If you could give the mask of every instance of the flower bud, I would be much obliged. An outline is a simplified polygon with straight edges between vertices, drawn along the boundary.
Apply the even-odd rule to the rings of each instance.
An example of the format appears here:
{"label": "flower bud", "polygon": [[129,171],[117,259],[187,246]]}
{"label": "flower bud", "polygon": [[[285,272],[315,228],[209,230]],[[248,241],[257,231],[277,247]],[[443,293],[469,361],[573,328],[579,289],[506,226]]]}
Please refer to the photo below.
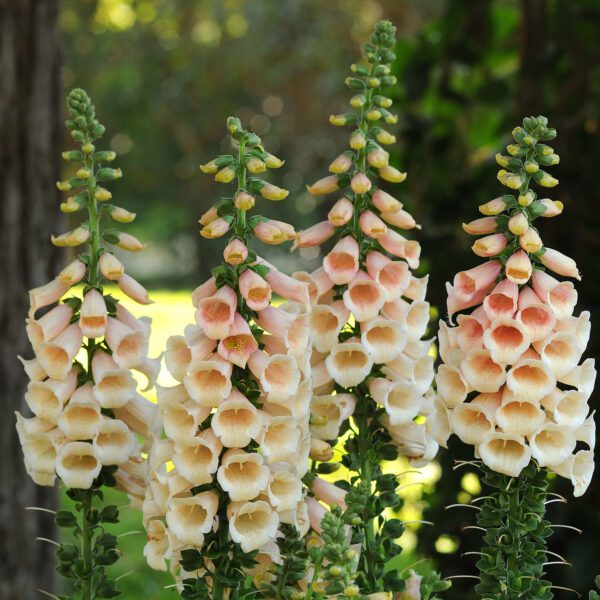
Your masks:
{"label": "flower bud", "polygon": [[335,126],[342,126],[346,125],[347,121],[346,115],[342,114],[338,114],[340,115],[330,115],[329,120],[330,124],[334,125]]}
{"label": "flower bud", "polygon": [[376,138],[379,143],[386,145],[390,145],[396,143],[396,137],[388,132],[382,129],[376,134]]}
{"label": "flower bud", "polygon": [[86,242],[89,238],[90,234],[89,230],[83,227],[82,226],[58,236],[51,235],[51,240],[52,244],[58,247],[76,247]]}
{"label": "flower bud", "polygon": [[109,213],[112,219],[117,222],[122,223],[129,223],[133,221],[136,217],[136,213],[133,213],[123,208],[114,206],[110,208]]}
{"label": "flower bud", "polygon": [[250,210],[254,206],[255,202],[254,197],[244,190],[241,190],[236,193],[234,201],[235,207],[239,210]]}
{"label": "flower bud", "polygon": [[519,236],[519,244],[522,249],[529,253],[533,254],[538,252],[543,248],[543,243],[537,231],[533,228],[529,228],[525,233]]}
{"label": "flower bud", "polygon": [[526,207],[530,205],[534,200],[534,194],[531,190],[527,190],[524,194],[520,194],[518,197],[518,202],[521,206]]}
{"label": "flower bud", "polygon": [[199,223],[204,226],[212,222],[218,218],[218,212],[216,207],[214,205],[203,214],[199,220]]}
{"label": "flower bud", "polygon": [[229,183],[235,178],[236,174],[235,170],[228,166],[218,171],[215,177],[215,182],[225,183]]}
{"label": "flower bud", "polygon": [[[358,171],[353,176],[350,183],[352,189],[355,193],[359,194],[363,194],[367,192],[371,189],[372,185],[370,180],[365,173]],[[336,184],[337,186],[337,179]]]}
{"label": "flower bud", "polygon": [[260,191],[260,193],[265,199],[275,201],[281,200],[287,197],[290,191],[278,187],[269,183],[264,183]]}
{"label": "flower bud", "polygon": [[62,270],[57,277],[63,284],[71,286],[75,285],[81,281],[84,278],[87,271],[87,267],[81,260],[75,260]]}
{"label": "flower bud", "polygon": [[464,231],[469,234],[474,235],[481,235],[490,234],[496,231],[497,226],[497,222],[494,216],[485,217],[474,220],[469,223],[463,223],[462,226]]}
{"label": "flower bud", "polygon": [[528,220],[526,216],[523,212],[518,212],[510,218],[508,224],[508,228],[511,233],[518,236],[524,234],[529,228],[529,224]]}
{"label": "flower bud", "polygon": [[81,179],[87,179],[90,175],[91,173],[89,169],[85,168],[81,168],[76,172],[76,176]]}
{"label": "flower bud", "polygon": [[94,152],[95,148],[95,146],[91,143],[87,143],[82,146],[82,151],[86,154],[90,154]]}
{"label": "flower bud", "polygon": [[539,201],[546,208],[542,214],[543,217],[553,217],[561,214],[563,210],[563,203],[560,201],[554,201],[546,198]]}
{"label": "flower bud", "polygon": [[60,203],[60,210],[65,213],[72,213],[77,211],[82,208],[82,204],[77,201],[74,197],[69,197],[65,202]]}
{"label": "flower bud", "polygon": [[102,202],[110,200],[112,197],[112,193],[108,190],[102,187],[97,187],[95,191],[94,196],[97,201]]}
{"label": "flower bud", "polygon": [[111,253],[105,252],[100,256],[99,263],[99,268],[102,276],[109,280],[114,281],[118,280],[124,273],[124,265]]}
{"label": "flower bud", "polygon": [[407,173],[401,172],[397,169],[389,165],[386,165],[379,169],[379,173],[382,178],[387,181],[395,183],[400,183],[404,181],[407,177]]}
{"label": "flower bud", "polygon": [[576,264],[574,260],[558,251],[547,247],[541,257],[542,264],[557,274],[581,280],[581,278]]}
{"label": "flower bud", "polygon": [[536,182],[543,187],[551,188],[556,186],[559,182],[558,180],[547,173],[543,171],[538,171],[534,176]]}
{"label": "flower bud", "polygon": [[493,216],[501,213],[507,208],[507,204],[503,197],[499,197],[484,204],[479,206],[479,210],[483,215]]}
{"label": "flower bud", "polygon": [[509,258],[505,266],[505,270],[507,279],[519,285],[527,283],[531,277],[532,271],[532,267],[531,262],[526,252],[519,250]]}
{"label": "flower bud", "polygon": [[116,245],[121,249],[133,252],[138,252],[144,249],[147,246],[141,242],[135,237],[129,234],[123,233],[118,233],[118,241]]}
{"label": "flower bud", "polygon": [[498,172],[497,179],[504,185],[512,189],[519,189],[523,183],[522,175],[508,172],[503,169]]}
{"label": "flower bud", "polygon": [[288,237],[284,230],[273,223],[272,221],[260,221],[254,228],[254,232],[257,238],[263,242],[272,245],[278,245],[288,240]]}
{"label": "flower bud", "polygon": [[213,174],[217,173],[218,169],[218,167],[216,164],[216,159],[213,159],[207,163],[202,165],[199,167],[202,172],[206,174]]}
{"label": "flower bud", "polygon": [[234,238],[225,248],[223,253],[224,261],[231,265],[238,265],[245,261],[248,255],[248,250],[245,244],[237,238]]}
{"label": "flower bud", "polygon": [[247,161],[246,166],[249,172],[255,174],[260,173],[266,171],[267,167],[265,163],[261,160],[255,157],[252,157]]}
{"label": "flower bud", "polygon": [[308,192],[313,195],[326,195],[335,191],[339,189],[339,180],[336,175],[332,175],[321,179],[316,182],[311,186],[307,186]]}
{"label": "flower bud", "polygon": [[353,132],[350,138],[350,147],[355,150],[360,150],[366,146],[366,139],[361,131],[357,130],[357,131]]}
{"label": "flower bud", "polygon": [[379,147],[367,153],[367,161],[371,167],[380,169],[388,164],[389,157],[389,153]]}
{"label": "flower bud", "polygon": [[507,247],[507,239],[503,233],[496,234],[493,234],[479,239],[473,244],[472,249],[477,256],[484,257],[491,257],[499,254]]}
{"label": "flower bud", "polygon": [[230,224],[222,218],[218,217],[203,227],[200,231],[201,236],[207,239],[213,239],[218,238],[224,236],[228,232],[230,228]]}
{"label": "flower bud", "polygon": [[330,224],[336,227],[342,226],[349,222],[352,217],[354,209],[353,204],[345,197],[341,197],[334,205],[328,213],[328,220]]}
{"label": "flower bud", "polygon": [[329,169],[330,173],[339,174],[347,172],[352,165],[352,158],[351,154],[344,153],[339,156],[330,164]]}
{"label": "flower bud", "polygon": [[381,189],[377,189],[372,195],[371,199],[376,208],[382,212],[387,212],[391,213],[401,211],[403,206],[401,202],[400,202],[389,194]]}
{"label": "flower bud", "polygon": [[285,161],[282,160],[275,156],[275,155],[268,153],[267,156],[264,161],[267,167],[271,169],[275,169],[279,168],[283,165]]}

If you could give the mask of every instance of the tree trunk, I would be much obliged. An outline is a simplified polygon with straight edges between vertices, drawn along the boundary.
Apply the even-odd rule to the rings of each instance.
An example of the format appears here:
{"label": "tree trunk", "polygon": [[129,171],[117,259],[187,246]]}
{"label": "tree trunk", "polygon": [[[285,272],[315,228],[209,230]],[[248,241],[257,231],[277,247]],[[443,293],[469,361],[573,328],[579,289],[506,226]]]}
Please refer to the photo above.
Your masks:
{"label": "tree trunk", "polygon": [[0,0],[0,322],[0,598],[27,600],[40,599],[36,588],[54,591],[54,546],[35,537],[57,538],[51,514],[24,510],[28,505],[53,509],[56,503],[56,489],[37,487],[25,473],[22,454],[15,427],[14,410],[30,415],[24,401],[26,378],[16,354],[30,358],[32,354],[25,333],[25,319],[28,307],[27,290],[47,282],[54,276],[56,256],[49,244],[49,236],[57,221],[58,197],[55,184],[59,174],[58,154],[61,137],[61,93],[60,74],[61,58],[58,29],[58,0]]}

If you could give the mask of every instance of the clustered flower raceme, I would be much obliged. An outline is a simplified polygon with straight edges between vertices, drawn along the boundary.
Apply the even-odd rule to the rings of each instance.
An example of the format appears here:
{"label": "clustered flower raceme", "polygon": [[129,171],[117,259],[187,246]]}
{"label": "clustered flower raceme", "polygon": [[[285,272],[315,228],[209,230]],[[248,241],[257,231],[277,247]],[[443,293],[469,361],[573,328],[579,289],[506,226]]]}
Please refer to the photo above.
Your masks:
{"label": "clustered flower raceme", "polygon": [[[104,216],[121,223],[133,221],[135,214],[105,203],[111,196],[110,192],[97,184],[119,178],[122,171],[102,166],[113,161],[117,155],[109,151],[96,151],[93,142],[103,135],[104,127],[95,119],[93,106],[84,90],[73,90],[69,96],[68,107],[71,119],[67,121],[72,137],[81,144],[81,149],[64,152],[63,159],[78,166],[74,177],[57,184],[60,190],[75,193],[60,205],[63,212],[70,213],[88,208],[89,219],[70,232],[52,238],[52,244],[62,247],[75,247],[88,243],[90,252],[81,254],[46,285],[30,291],[30,310],[26,328],[35,356],[31,360],[20,359],[30,380],[24,400],[35,416],[27,419],[17,412],[17,427],[24,454],[27,471],[38,485],[53,486],[57,474],[68,488],[90,489],[104,467],[118,468],[114,474],[118,486],[140,502],[144,494],[144,472],[137,434],[149,436],[155,406],[138,393],[132,368],[147,376],[148,388],[153,386],[159,367],[159,359],[148,359],[149,320],[135,318],[118,300],[103,292],[104,283],[115,282],[128,297],[141,304],[150,304],[146,290],[125,272],[123,264],[103,245],[109,243],[131,251],[140,251],[144,246],[132,236],[107,228],[101,231],[100,222]],[[87,352],[87,365],[80,362],[78,355],[82,348]],[[55,307],[36,319],[37,311],[56,303]],[[75,286],[83,286],[82,298]]]}
{"label": "clustered flower raceme", "polygon": [[396,79],[390,73],[389,63],[393,61],[394,29],[389,22],[381,22],[374,32],[371,43],[365,46],[369,65],[352,65],[355,76],[347,79],[345,84],[359,92],[349,103],[357,111],[330,117],[331,124],[351,126],[350,148],[330,164],[331,175],[307,188],[314,195],[332,194],[349,186],[328,213],[328,220],[317,224],[299,234],[295,247],[304,248],[320,245],[336,235],[339,239],[323,260],[323,265],[313,273],[295,275],[310,282],[313,305],[310,320],[313,342],[313,367],[314,395],[311,405],[311,428],[315,457],[326,461],[332,454],[327,441],[337,439],[342,424],[354,413],[357,402],[364,402],[369,397],[384,410],[383,421],[400,452],[417,464],[427,464],[437,452],[435,419],[416,419],[434,413],[431,397],[427,394],[433,378],[433,360],[429,354],[432,340],[421,341],[429,323],[429,305],[425,300],[427,277],[417,278],[410,272],[419,266],[420,246],[417,241],[406,239],[399,231],[419,227],[401,203],[377,185],[377,178],[400,184],[407,176],[388,164],[389,154],[382,146],[395,143],[395,137],[381,127],[380,122],[395,123],[398,119],[388,111],[392,101],[381,93],[380,86],[395,84]]}
{"label": "clustered flower raceme", "polygon": [[[171,560],[171,569],[183,583],[204,577],[215,598],[215,571],[222,568],[213,558],[216,547],[230,557],[234,547],[246,554],[258,552],[256,575],[280,556],[277,543],[283,523],[297,528],[303,537],[309,526],[302,481],[308,467],[311,376],[308,319],[308,285],[283,274],[247,246],[253,234],[270,244],[295,236],[292,226],[255,216],[247,220],[246,213],[253,205],[255,192],[271,199],[283,199],[288,192],[247,174],[281,166],[283,162],[264,151],[257,136],[243,129],[238,119],[228,119],[228,130],[239,146],[239,157],[222,156],[200,168],[207,173],[217,170],[217,181],[239,181],[234,197],[221,200],[200,219],[205,237],[233,232],[223,252],[224,262],[213,270],[213,276],[193,292],[192,301],[196,309],[196,324],[186,326],[184,334],[169,337],[165,358],[167,368],[178,383],[173,387],[158,387],[159,416],[166,437],[154,441],[149,457],[149,486],[143,508],[148,540],[144,553],[151,567],[166,570],[166,559]],[[187,550],[198,549],[202,557],[206,547],[213,553],[199,559],[194,573],[190,573],[185,560]],[[274,293],[287,300],[278,307],[271,302]]]}
{"label": "clustered flower raceme", "polygon": [[[545,246],[532,222],[539,217],[555,217],[563,211],[562,202],[539,198],[529,185],[532,180],[544,187],[554,187],[559,182],[539,167],[559,163],[559,158],[545,142],[555,138],[555,130],[548,128],[545,117],[525,118],[522,126],[512,130],[515,143],[507,147],[509,156],[497,155],[497,161],[503,168],[497,177],[505,186],[518,191],[517,195],[504,195],[479,207],[484,217],[463,226],[467,233],[484,236],[473,244],[473,253],[490,260],[481,265],[457,274],[452,285],[448,284],[448,310],[451,321],[454,314],[462,310],[453,327],[440,322],[440,353],[443,361],[436,378],[439,404],[448,415],[450,428],[464,443],[474,445],[478,455],[489,469],[515,477],[534,459],[540,467],[546,467],[573,482],[575,497],[583,494],[589,485],[594,467],[595,425],[588,406],[596,375],[593,358],[579,364],[590,335],[590,315],[586,310],[577,317],[573,316],[578,294],[571,282],[558,280],[546,271],[581,280],[574,260]],[[578,441],[588,447],[579,450]]]}

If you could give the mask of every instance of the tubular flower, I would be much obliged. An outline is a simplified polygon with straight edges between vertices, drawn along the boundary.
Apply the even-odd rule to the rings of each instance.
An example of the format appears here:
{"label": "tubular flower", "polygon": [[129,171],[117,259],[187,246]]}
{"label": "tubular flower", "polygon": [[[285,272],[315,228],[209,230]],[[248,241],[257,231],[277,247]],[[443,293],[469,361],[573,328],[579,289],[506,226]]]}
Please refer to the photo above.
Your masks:
{"label": "tubular flower", "polygon": [[[365,47],[368,64],[352,65],[353,75],[345,81],[350,88],[366,92],[351,100],[351,106],[358,110],[332,118],[333,125],[351,125],[350,148],[343,155],[343,169],[307,188],[314,196],[340,192],[329,213],[328,223],[335,232],[335,243],[323,259],[322,266],[310,276],[314,282],[309,323],[313,348],[313,395],[311,406],[312,458],[326,464],[331,458],[331,442],[353,422],[345,448],[351,458],[352,481],[357,488],[368,485],[367,497],[371,496],[371,482],[382,476],[375,439],[381,434],[391,442],[387,447],[392,456],[403,455],[414,465],[423,466],[435,456],[439,443],[434,437],[434,422],[428,418],[432,408],[430,400],[425,395],[433,380],[433,360],[429,355],[431,340],[422,342],[429,320],[429,305],[424,299],[427,279],[415,279],[411,271],[419,266],[420,245],[403,236],[404,230],[416,228],[416,222],[399,201],[383,189],[387,182],[401,183],[407,175],[388,165],[389,155],[382,145],[394,143],[395,137],[381,128],[379,121],[394,123],[396,118],[387,110],[392,101],[382,94],[382,87],[395,84],[395,77],[389,76],[396,30],[390,22],[382,21],[376,25],[371,41]],[[341,504],[344,498],[321,483],[316,483],[315,494],[330,504]],[[376,584],[361,577],[356,582],[361,593],[367,595],[384,589],[383,581]],[[320,532],[321,504],[314,502],[308,506],[313,529]],[[368,562],[378,560],[364,552],[360,555],[358,573],[380,568]],[[323,280],[325,273],[330,285],[321,287],[315,283]],[[376,537],[382,541],[386,536],[384,526]],[[400,548],[390,540],[386,547]],[[443,435],[435,435],[444,444]],[[324,473],[331,466],[323,464]],[[328,229],[327,238],[334,235]]]}
{"label": "tubular flower", "polygon": [[[245,198],[281,199],[288,193],[250,174],[283,164],[264,151],[257,136],[243,129],[238,119],[229,118],[226,125],[237,148],[237,156],[221,156],[209,163],[230,170],[237,179],[236,201],[219,202],[218,216],[227,224],[231,237],[226,243],[223,262],[213,270],[213,276],[193,292],[192,300],[196,310],[196,324],[186,327],[184,334],[169,338],[165,355],[166,367],[178,384],[172,387],[157,387],[159,422],[166,437],[154,440],[149,452],[148,486],[143,506],[148,542],[144,553],[151,567],[165,570],[167,561],[181,588],[194,594],[202,584],[202,597],[221,598],[215,586],[215,569],[219,569],[219,578],[240,578],[240,559],[250,566],[245,554],[258,550],[265,553],[291,530],[303,534],[301,523],[305,511],[302,478],[307,470],[310,447],[309,414],[311,371],[308,338],[309,283],[284,275],[250,248],[253,236],[267,243],[277,243],[296,238],[291,225],[246,214],[255,202],[237,202]],[[208,549],[231,557],[229,568],[209,558]],[[273,292],[287,300],[278,307],[271,306]],[[191,578],[186,560],[193,557],[196,574]]]}
{"label": "tubular flower", "polygon": [[[81,144],[81,150],[69,150],[62,155],[68,162],[81,164],[76,177],[58,184],[59,189],[74,192],[73,211],[86,210],[87,218],[71,234],[53,239],[55,244],[68,246],[86,244],[86,249],[50,283],[30,291],[30,317],[27,321],[27,332],[36,358],[22,363],[30,380],[25,399],[34,416],[26,418],[17,413],[17,430],[23,449],[27,471],[37,484],[51,486],[59,476],[82,515],[76,519],[78,526],[86,529],[86,544],[91,544],[98,521],[91,521],[89,512],[97,502],[101,487],[118,485],[117,471],[129,461],[141,461],[141,447],[136,436],[149,434],[130,419],[119,417],[118,410],[126,413],[134,403],[144,411],[146,424],[153,420],[154,404],[136,394],[137,384],[130,370],[134,368],[149,376],[148,388],[154,385],[153,363],[147,357],[149,326],[124,309],[119,301],[103,289],[106,284],[118,279],[126,293],[140,303],[148,303],[145,290],[125,273],[123,264],[111,253],[110,245],[122,245],[125,234],[101,226],[101,218],[110,216],[114,207],[98,202],[99,183],[119,178],[122,171],[105,166],[115,158],[114,152],[96,151],[92,142],[100,138],[105,130],[95,117],[94,108],[84,90],[74,89],[69,95],[67,105],[70,118],[67,123],[73,138]],[[103,569],[105,556],[96,545],[98,562],[88,565],[91,572]],[[69,562],[59,549],[60,571],[68,572]],[[34,318],[39,308],[59,303],[38,320]],[[117,516],[116,507],[107,506],[102,510],[112,514],[111,523]],[[86,584],[86,576],[79,578],[78,589]],[[82,553],[92,550],[83,546]],[[132,502],[139,496],[132,493]],[[94,513],[103,512],[96,506]],[[114,545],[106,551],[114,552]]]}
{"label": "tubular flower", "polygon": [[[548,199],[538,200],[535,190],[529,188],[531,181],[547,186],[549,180],[532,173],[532,161],[544,165],[552,164],[545,159],[552,150],[542,142],[556,137],[555,130],[548,128],[545,117],[530,117],[512,132],[516,143],[508,148],[512,158],[499,155],[498,162],[512,172],[503,171],[498,180],[514,191],[479,208],[485,215],[495,215],[496,230],[507,241],[488,253],[477,252],[488,242],[475,242],[474,253],[491,259],[470,272],[479,271],[478,277],[457,275],[453,286],[449,286],[448,314],[461,312],[454,327],[440,321],[440,353],[442,361],[436,376],[438,402],[448,416],[451,429],[463,442],[474,446],[475,456],[482,461],[486,479],[494,491],[482,505],[480,523],[489,528],[500,522],[523,537],[512,547],[532,545],[530,559],[515,556],[523,578],[541,570],[534,557],[546,560],[544,536],[533,540],[539,533],[511,520],[520,518],[507,507],[526,505],[519,509],[543,522],[548,469],[572,481],[576,496],[583,494],[590,483],[593,467],[594,435],[581,438],[585,449],[576,448],[580,427],[594,427],[588,404],[596,373],[593,360],[581,361],[589,336],[589,313],[572,316],[578,296],[572,282],[555,280],[545,269],[579,280],[580,276],[574,261],[557,251],[544,247],[534,222],[539,216],[553,216],[562,212]],[[485,551],[480,566],[483,597],[499,598],[492,582],[507,576],[496,569],[507,562],[491,545]],[[475,235],[489,233],[487,217],[473,222],[464,230]]]}

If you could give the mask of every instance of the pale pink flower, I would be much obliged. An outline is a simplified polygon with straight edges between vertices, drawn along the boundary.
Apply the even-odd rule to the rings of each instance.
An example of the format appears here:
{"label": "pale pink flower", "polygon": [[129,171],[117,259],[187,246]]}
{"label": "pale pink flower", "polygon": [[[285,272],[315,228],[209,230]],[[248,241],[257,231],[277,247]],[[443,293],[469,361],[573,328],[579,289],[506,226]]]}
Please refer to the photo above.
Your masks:
{"label": "pale pink flower", "polygon": [[393,261],[379,252],[372,251],[367,254],[366,261],[366,265],[369,276],[377,282],[381,287],[386,302],[392,301],[400,297],[407,289],[411,281],[411,274],[407,263],[402,261]]}
{"label": "pale pink flower", "polygon": [[471,248],[476,255],[482,257],[491,257],[500,254],[506,247],[508,242],[506,237],[502,232],[497,234],[494,234],[480,238],[475,242]]}
{"label": "pale pink flower", "polygon": [[372,185],[371,181],[366,175],[366,174],[359,171],[355,173],[351,179],[350,184],[351,188],[355,193],[359,194],[363,194],[367,192],[371,189]]}
{"label": "pale pink flower", "polygon": [[532,274],[532,266],[531,261],[527,253],[523,250],[519,250],[508,259],[505,266],[506,277],[514,283],[521,285],[526,284],[529,280]]}
{"label": "pale pink flower", "polygon": [[326,195],[335,191],[339,189],[339,180],[337,175],[330,175],[319,180],[312,185],[307,187],[308,192],[313,195]]}
{"label": "pale pink flower", "polygon": [[563,211],[563,203],[559,201],[555,201],[545,198],[538,201],[544,206],[545,210],[542,214],[543,217],[552,217],[560,215]]}
{"label": "pale pink flower", "polygon": [[345,197],[341,197],[330,210],[328,214],[328,222],[335,227],[339,227],[344,225],[349,222],[353,215],[354,209],[352,202]]}
{"label": "pale pink flower", "polygon": [[187,373],[183,379],[183,384],[190,398],[202,406],[211,408],[218,405],[221,401],[229,396],[232,388],[231,380],[232,366],[228,361],[223,360],[220,356],[214,355],[208,360],[192,361],[187,368]]}
{"label": "pale pink flower", "polygon": [[549,366],[540,360],[529,358],[521,360],[512,367],[508,372],[506,378],[506,382],[508,389],[512,392],[514,396],[522,400],[527,400],[534,401],[539,400],[553,391],[556,384],[556,380]]}
{"label": "pale pink flower", "polygon": [[497,392],[505,382],[506,378],[506,374],[504,368],[493,360],[489,350],[484,349],[470,351],[460,365],[461,371],[465,380],[471,389],[481,392]]}
{"label": "pale pink flower", "polygon": [[499,318],[491,322],[490,327],[483,333],[483,344],[490,352],[491,359],[496,363],[502,365],[508,365],[516,363],[530,345],[530,341],[523,325],[514,319],[506,318]]}
{"label": "pale pink flower", "polygon": [[123,264],[110,252],[105,252],[100,256],[99,263],[99,268],[102,275],[107,279],[113,281],[119,280],[123,275],[125,271]]}
{"label": "pale pink flower", "polygon": [[135,394],[137,385],[129,370],[125,368],[120,367],[110,355],[101,350],[97,350],[94,354],[92,362],[92,369],[94,380],[93,393],[94,397],[98,402],[102,408],[112,409],[124,407]]}
{"label": "pale pink flower", "polygon": [[239,285],[239,289],[248,307],[252,310],[259,311],[264,309],[269,305],[271,298],[271,289],[269,285],[263,278],[250,268],[246,268],[240,276],[238,281]]}
{"label": "pale pink flower", "polygon": [[231,226],[229,222],[222,218],[219,217],[204,225],[200,231],[201,236],[207,239],[216,239],[224,236],[229,230]]}
{"label": "pale pink flower", "polygon": [[130,328],[119,320],[109,317],[107,324],[105,335],[106,342],[112,351],[115,362],[120,366],[128,368],[136,368],[142,364],[148,352],[148,338],[144,331],[140,329],[135,330]]}
{"label": "pale pink flower", "polygon": [[557,274],[582,280],[574,260],[558,251],[550,248],[545,248],[541,256],[542,263]]}
{"label": "pale pink flower", "polygon": [[513,477],[518,477],[522,470],[529,464],[531,457],[531,451],[529,446],[525,443],[525,439],[521,436],[509,433],[495,432],[491,432],[485,436],[479,445],[479,453],[484,464],[494,471]]}
{"label": "pale pink flower", "polygon": [[518,312],[516,318],[523,326],[529,338],[533,342],[543,339],[550,334],[556,323],[556,318],[551,308],[547,304],[543,303],[534,291],[528,286],[523,286],[519,292],[518,301]]}
{"label": "pale pink flower", "polygon": [[268,220],[266,221],[260,221],[254,228],[254,232],[257,238],[263,242],[270,245],[278,245],[288,240],[288,235],[284,229],[279,226],[274,221]]}
{"label": "pale pink flower", "polygon": [[69,289],[70,285],[63,283],[58,277],[43,286],[29,290],[29,296],[30,304],[29,317],[33,318],[36,312],[41,308],[57,302]]}
{"label": "pale pink flower", "polygon": [[69,325],[73,312],[72,308],[66,304],[61,304],[49,311],[38,320],[30,319],[26,320],[27,324],[26,329],[29,340],[35,352],[43,342],[50,341],[62,332]]}
{"label": "pale pink flower", "polygon": [[387,234],[388,229],[385,223],[371,211],[367,210],[362,212],[359,219],[359,225],[364,234],[371,238],[377,239]]}
{"label": "pale pink flower", "polygon": [[207,336],[212,339],[221,339],[226,336],[233,323],[237,305],[237,296],[234,290],[228,285],[225,285],[220,288],[211,296],[199,300],[196,315],[196,321],[198,325]]}
{"label": "pale pink flower", "polygon": [[285,299],[301,303],[306,307],[310,307],[309,283],[301,280],[295,277],[291,277],[283,273],[259,256],[257,262],[260,264],[265,264],[269,270],[265,277],[273,292]]}
{"label": "pale pink flower", "polygon": [[333,347],[325,361],[327,369],[332,378],[341,386],[347,388],[357,385],[363,381],[369,374],[373,365],[373,361],[367,350],[361,342],[356,338],[350,338],[350,339]]}
{"label": "pale pink flower", "polygon": [[146,245],[133,236],[129,234],[120,232],[118,235],[118,241],[116,245],[121,249],[133,252],[138,252],[144,249]]}
{"label": "pale pink flower", "polygon": [[371,199],[375,207],[383,213],[393,213],[401,210],[403,206],[402,203],[383,190],[379,188],[372,194]]}
{"label": "pale pink flower", "polygon": [[339,333],[347,322],[351,312],[347,309],[342,301],[337,301],[329,305],[318,305],[314,307],[310,315],[310,326],[314,348],[319,352],[328,352],[337,342]]}
{"label": "pale pink flower", "polygon": [[463,223],[462,227],[465,232],[472,235],[484,235],[494,233],[497,227],[497,221],[495,217],[491,216],[489,217],[485,217],[474,220],[469,223]]}
{"label": "pale pink flower", "polygon": [[91,289],[85,295],[80,309],[79,326],[83,335],[89,338],[99,338],[104,336],[108,315],[106,304],[103,296],[97,289]]}
{"label": "pale pink flower", "polygon": [[407,212],[403,210],[392,212],[388,212],[382,211],[381,215],[384,221],[388,223],[401,229],[411,229],[415,228],[420,229],[420,225],[418,225],[413,217]]}
{"label": "pale pink flower", "polygon": [[66,379],[71,369],[73,361],[80,349],[83,339],[83,335],[81,330],[76,322],[66,328],[56,337],[52,340],[41,344],[37,351],[37,357],[41,367],[51,378],[63,381]]}
{"label": "pale pink flower", "polygon": [[572,282],[559,282],[547,273],[536,268],[532,275],[532,282],[533,288],[542,301],[548,304],[558,319],[565,318],[572,315],[575,306],[577,302],[578,294]]}
{"label": "pale pink flower", "polygon": [[252,333],[248,324],[239,313],[235,313],[233,323],[230,328],[228,333],[221,339],[218,345],[218,352],[221,357],[230,362],[244,369],[251,354],[258,349],[258,344]]}
{"label": "pale pink flower", "polygon": [[238,265],[245,261],[248,255],[248,250],[245,244],[240,239],[236,238],[228,243],[223,252],[223,257],[226,262],[231,265]]}
{"label": "pale pink flower", "polygon": [[202,299],[213,295],[217,290],[216,282],[214,277],[211,277],[205,282],[197,287],[192,293],[192,302],[193,306],[197,308],[199,303]]}
{"label": "pale pink flower", "polygon": [[242,448],[248,445],[252,439],[257,440],[263,425],[258,409],[251,404],[237,389],[233,388],[229,397],[220,404],[212,420],[212,429],[223,445],[229,448]]}
{"label": "pale pink flower", "polygon": [[349,284],[354,278],[359,268],[359,251],[358,244],[355,239],[350,236],[346,236],[337,242],[333,248],[323,260],[323,268],[333,283],[337,285]]}
{"label": "pale pink flower", "polygon": [[376,317],[386,301],[380,286],[363,271],[358,271],[354,278],[343,295],[344,303],[346,307],[354,316],[358,322],[362,322],[370,320]]}
{"label": "pale pink flower", "polygon": [[499,318],[512,318],[517,310],[517,301],[519,289],[517,284],[507,279],[503,279],[483,301],[483,308],[489,319],[493,320]]}
{"label": "pale pink flower", "polygon": [[453,295],[460,301],[468,301],[480,292],[486,293],[499,275],[502,266],[499,261],[490,261],[466,271],[459,272],[455,275],[453,287]]}
{"label": "pale pink flower", "polygon": [[305,248],[317,246],[322,244],[333,236],[335,232],[335,226],[328,221],[323,221],[312,226],[305,230],[299,232],[298,236],[293,245],[293,249],[300,248]]}
{"label": "pale pink flower", "polygon": [[323,505],[313,498],[307,497],[305,501],[307,506],[308,516],[312,529],[318,534],[322,533],[321,522],[327,511]]}
{"label": "pale pink flower", "polygon": [[311,488],[317,498],[330,506],[336,505],[337,506],[344,510],[346,509],[345,497],[347,492],[341,488],[326,480],[316,476],[311,483]]}
{"label": "pale pink flower", "polygon": [[75,285],[81,281],[85,276],[87,272],[87,266],[83,262],[77,259],[72,262],[59,273],[58,278],[64,284],[71,286]]}
{"label": "pale pink flower", "polygon": [[143,286],[133,278],[126,274],[123,274],[118,280],[118,287],[130,298],[139,304],[146,305],[154,303],[148,296],[148,292],[144,286]]}

